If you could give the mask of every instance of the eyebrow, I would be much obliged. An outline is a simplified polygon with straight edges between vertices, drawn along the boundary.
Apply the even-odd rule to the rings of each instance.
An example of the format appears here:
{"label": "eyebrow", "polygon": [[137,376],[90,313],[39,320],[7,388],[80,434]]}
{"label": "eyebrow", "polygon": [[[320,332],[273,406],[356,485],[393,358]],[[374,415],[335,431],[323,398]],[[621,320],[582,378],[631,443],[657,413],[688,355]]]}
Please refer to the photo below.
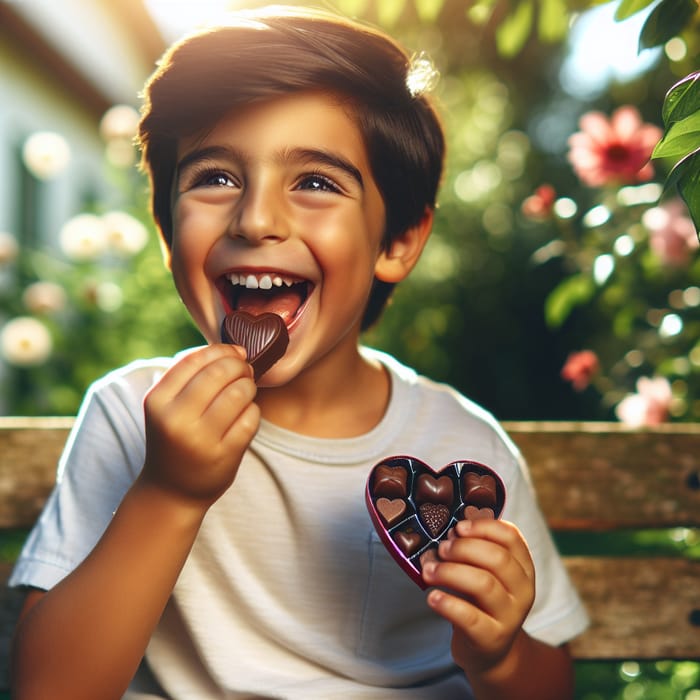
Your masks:
{"label": "eyebrow", "polygon": [[223,158],[230,158],[235,155],[235,152],[228,148],[215,145],[196,149],[185,155],[176,163],[175,180],[177,181],[182,171],[191,165],[199,161],[210,159]]}
{"label": "eyebrow", "polygon": [[[276,158],[281,162],[295,160],[310,163],[319,163],[343,171],[352,178],[364,189],[364,181],[360,170],[349,160],[333,152],[322,149],[306,148],[293,148],[283,152]],[[175,181],[179,179],[181,172],[194,163],[208,159],[231,158],[244,162],[248,160],[245,154],[236,149],[218,145],[214,145],[196,149],[182,157],[176,166]]]}
{"label": "eyebrow", "polygon": [[364,189],[364,183],[362,175],[359,169],[348,160],[338,154],[328,151],[320,149],[315,149],[297,148],[285,153],[285,156],[290,158],[308,162],[317,162],[339,170],[343,171],[358,182],[361,188]]}

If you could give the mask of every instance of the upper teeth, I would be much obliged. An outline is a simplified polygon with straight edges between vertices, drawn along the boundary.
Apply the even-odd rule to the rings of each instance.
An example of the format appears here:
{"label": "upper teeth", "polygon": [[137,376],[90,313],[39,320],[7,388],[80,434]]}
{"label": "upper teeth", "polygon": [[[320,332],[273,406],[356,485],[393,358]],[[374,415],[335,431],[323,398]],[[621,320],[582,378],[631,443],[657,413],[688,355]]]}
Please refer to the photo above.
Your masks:
{"label": "upper teeth", "polygon": [[292,278],[275,274],[266,274],[258,275],[232,272],[226,276],[232,285],[244,286],[248,289],[261,289],[265,290],[270,289],[274,286],[279,288],[283,285],[290,287],[295,283]]}

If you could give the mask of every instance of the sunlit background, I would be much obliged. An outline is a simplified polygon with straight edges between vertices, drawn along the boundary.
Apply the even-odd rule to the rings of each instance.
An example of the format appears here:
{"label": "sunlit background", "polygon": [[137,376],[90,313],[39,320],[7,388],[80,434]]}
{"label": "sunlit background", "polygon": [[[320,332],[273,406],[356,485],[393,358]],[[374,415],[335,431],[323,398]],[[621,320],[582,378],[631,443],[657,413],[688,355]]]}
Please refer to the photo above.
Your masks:
{"label": "sunlit background", "polygon": [[[434,94],[444,118],[450,151],[433,234],[414,276],[400,286],[381,324],[365,338],[436,379],[449,382],[503,420],[612,420],[636,427],[700,419],[700,265],[696,232],[684,203],[671,192],[661,199],[670,163],[647,160],[661,134],[663,97],[674,83],[698,67],[700,8],[691,22],[650,49],[639,50],[641,30],[661,0],[618,22],[619,2],[554,0],[512,3],[505,0],[336,0],[322,5],[386,28],[414,52],[427,51],[442,74]],[[164,268],[133,143],[141,86],[169,41],[198,26],[225,18],[228,10],[262,3],[147,0],[0,0],[0,415],[75,415],[87,385],[110,369],[135,358],[169,354],[203,341],[187,317]],[[592,668],[578,700],[699,700],[700,666],[688,662],[627,663]],[[671,547],[697,552],[700,539],[694,530],[671,533]]]}
{"label": "sunlit background", "polygon": [[[506,16],[497,0],[384,0],[338,0],[329,7],[389,29],[412,50],[428,52],[443,76],[435,90],[449,137],[448,163],[434,234],[412,280],[401,288],[384,321],[367,339],[437,378],[450,381],[502,418],[613,418],[624,397],[637,392],[636,380],[662,370],[670,385],[669,419],[700,415],[694,391],[700,351],[692,341],[697,280],[685,248],[654,263],[647,248],[659,250],[660,235],[641,239],[677,221],[665,210],[650,211],[662,192],[663,171],[648,182],[629,180],[625,188],[601,186],[571,166],[570,139],[584,113],[598,111],[607,119],[619,105],[633,105],[641,123],[659,123],[664,91],[690,66],[696,48],[686,35],[675,36],[656,48],[639,51],[640,30],[659,0],[623,22],[614,20],[619,2],[597,4],[583,12],[568,11],[564,0],[550,0],[545,9]],[[132,0],[117,2],[28,0],[0,3],[0,59],[5,97],[0,115],[0,292],[2,296],[0,345],[4,411],[74,413],[86,384],[111,367],[138,356],[166,353],[202,340],[186,318],[161,265],[133,142],[141,86],[169,42],[196,27],[223,20],[231,9],[256,6],[259,2]],[[593,348],[600,370],[584,390],[574,391],[559,375],[569,353]],[[144,292],[162,299],[158,312],[139,303]],[[77,353],[70,343],[80,333],[87,339]],[[642,283],[647,286],[635,310],[630,306]]]}

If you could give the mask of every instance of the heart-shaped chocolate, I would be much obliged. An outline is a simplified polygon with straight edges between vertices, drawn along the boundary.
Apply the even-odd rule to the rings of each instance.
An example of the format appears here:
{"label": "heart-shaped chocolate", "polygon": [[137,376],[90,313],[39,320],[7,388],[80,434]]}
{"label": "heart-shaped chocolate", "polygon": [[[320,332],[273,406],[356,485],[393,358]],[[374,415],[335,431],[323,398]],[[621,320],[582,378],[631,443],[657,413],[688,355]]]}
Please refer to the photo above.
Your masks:
{"label": "heart-shaped chocolate", "polygon": [[437,556],[437,544],[446,538],[450,529],[459,519],[499,518],[505,503],[505,490],[502,480],[491,468],[472,460],[456,461],[436,471],[416,457],[397,456],[385,459],[375,465],[368,476],[365,494],[369,514],[376,530],[388,551],[410,577],[422,588],[426,588],[421,576],[422,562]]}
{"label": "heart-shaped chocolate", "polygon": [[243,346],[247,353],[247,361],[253,366],[255,382],[283,356],[288,346],[289,338],[285,323],[279,315],[272,313],[264,313],[256,316],[242,311],[235,311],[224,318],[221,329],[222,342]]}

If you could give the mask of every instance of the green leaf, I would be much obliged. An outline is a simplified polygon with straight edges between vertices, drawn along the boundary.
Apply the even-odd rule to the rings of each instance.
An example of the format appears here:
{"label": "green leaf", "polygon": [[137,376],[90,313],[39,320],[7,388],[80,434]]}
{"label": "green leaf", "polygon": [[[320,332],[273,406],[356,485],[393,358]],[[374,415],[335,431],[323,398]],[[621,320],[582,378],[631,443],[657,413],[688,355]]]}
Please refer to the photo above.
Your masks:
{"label": "green leaf", "polygon": [[493,13],[497,0],[474,0],[476,1],[465,10],[465,16],[474,24],[478,26],[483,26],[489,21]]}
{"label": "green leaf", "polygon": [[691,114],[700,110],[700,72],[695,72],[690,74],[672,86],[666,94],[664,101],[662,112],[663,121],[667,128],[674,122],[679,121],[683,119]]}
{"label": "green leaf", "polygon": [[683,157],[696,149],[700,143],[700,110],[680,120],[673,122],[666,132],[662,139],[657,143],[652,154],[652,158]]}
{"label": "green leaf", "polygon": [[620,21],[632,16],[633,15],[650,5],[655,0],[622,0],[619,5],[615,13],[614,18],[616,21]]}
{"label": "green leaf", "polygon": [[362,16],[367,10],[369,4],[369,0],[336,0],[338,8],[342,13],[350,17],[355,17]]}
{"label": "green leaf", "polygon": [[677,189],[688,208],[700,240],[700,148],[693,152],[676,166],[676,170],[680,169],[680,173],[677,177]]}
{"label": "green leaf", "polygon": [[540,0],[539,18],[538,25],[538,35],[542,41],[554,43],[561,40],[567,35],[569,27],[569,14],[565,0]]}
{"label": "green leaf", "polygon": [[515,56],[524,46],[531,32],[533,21],[533,0],[521,0],[513,12],[507,16],[497,29],[496,34],[496,42],[499,53],[504,56],[509,57]]}
{"label": "green leaf", "polygon": [[390,28],[394,26],[403,12],[405,7],[405,0],[382,0],[382,2],[377,4],[377,14],[380,25]]}
{"label": "green leaf", "polygon": [[422,22],[431,23],[435,21],[443,8],[444,0],[414,0],[417,14],[419,18]]}
{"label": "green leaf", "polygon": [[639,41],[639,51],[664,44],[679,33],[694,15],[698,8],[696,0],[663,0],[650,14],[642,28]]}
{"label": "green leaf", "polygon": [[566,279],[554,288],[545,301],[544,313],[547,324],[553,328],[559,327],[563,324],[575,307],[587,303],[592,297],[595,291],[595,285],[590,277],[584,274],[579,274]]}

